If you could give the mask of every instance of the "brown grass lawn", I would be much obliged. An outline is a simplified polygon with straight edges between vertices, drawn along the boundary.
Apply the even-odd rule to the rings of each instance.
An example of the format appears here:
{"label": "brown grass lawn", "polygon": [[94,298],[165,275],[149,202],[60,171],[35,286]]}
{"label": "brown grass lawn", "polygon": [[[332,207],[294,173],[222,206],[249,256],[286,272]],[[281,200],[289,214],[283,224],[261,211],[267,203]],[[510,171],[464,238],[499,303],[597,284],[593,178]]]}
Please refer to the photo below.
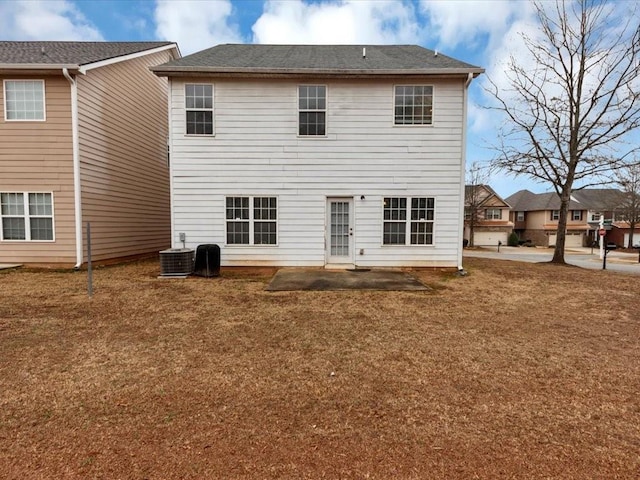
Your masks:
{"label": "brown grass lawn", "polygon": [[432,292],[264,292],[270,271],[229,272],[221,279],[161,280],[157,260],[96,270],[94,298],[86,297],[84,272],[0,271],[0,477],[15,479],[39,478],[168,479],[172,478],[419,479],[589,479],[640,478],[640,277],[566,267],[468,259],[469,277],[459,278],[443,272],[420,271],[415,274],[436,289]]}

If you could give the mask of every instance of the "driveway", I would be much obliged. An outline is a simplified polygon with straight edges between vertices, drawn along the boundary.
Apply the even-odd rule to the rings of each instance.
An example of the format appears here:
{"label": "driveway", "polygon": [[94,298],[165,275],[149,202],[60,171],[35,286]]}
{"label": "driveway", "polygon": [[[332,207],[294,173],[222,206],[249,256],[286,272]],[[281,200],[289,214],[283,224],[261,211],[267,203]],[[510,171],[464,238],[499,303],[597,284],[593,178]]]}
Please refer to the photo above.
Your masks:
{"label": "driveway", "polygon": [[[553,254],[553,248],[537,248],[501,246],[499,253],[496,247],[484,247],[480,250],[464,249],[464,257],[470,257],[490,258],[535,263],[551,261]],[[565,259],[567,263],[584,268],[602,270],[603,261],[599,257],[599,250],[588,248],[570,248],[565,250]],[[607,270],[629,274],[640,275],[640,265],[637,253],[629,253],[612,251],[607,254]]]}

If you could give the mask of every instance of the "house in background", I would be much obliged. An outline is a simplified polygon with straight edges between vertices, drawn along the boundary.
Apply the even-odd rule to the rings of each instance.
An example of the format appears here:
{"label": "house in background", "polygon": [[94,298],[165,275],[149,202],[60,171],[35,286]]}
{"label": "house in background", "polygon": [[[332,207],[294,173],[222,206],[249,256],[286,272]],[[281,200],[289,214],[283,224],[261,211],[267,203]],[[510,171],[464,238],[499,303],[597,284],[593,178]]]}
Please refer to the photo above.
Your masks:
{"label": "house in background", "polygon": [[153,75],[148,68],[180,57],[177,45],[166,42],[0,42],[0,101],[4,107],[0,122],[0,263],[36,263],[80,266],[86,259],[85,224],[91,221],[92,259],[103,260],[142,255],[165,248],[170,244],[170,218],[169,175],[167,161],[167,80]]}
{"label": "house in background", "polygon": [[[528,190],[520,190],[506,199],[511,206],[511,219],[514,224],[514,230],[522,240],[531,240],[535,245],[546,246],[555,246],[560,214],[560,198],[555,192],[547,193],[533,193]],[[571,195],[567,225],[567,234],[565,242],[566,247],[578,247],[587,246],[598,240],[597,233],[601,213],[605,217],[605,221],[610,224],[615,218],[615,213],[619,191],[614,189],[586,189],[574,191]]]}
{"label": "house in background", "polygon": [[[499,242],[506,245],[510,234],[513,230],[514,225],[510,218],[510,205],[504,200],[488,185],[466,185],[465,190],[465,202],[464,239],[468,241],[470,245],[479,246],[498,245]],[[473,234],[473,242],[470,241]]]}
{"label": "house in background", "polygon": [[170,78],[170,133],[172,201],[172,244],[181,247],[183,237],[187,247],[213,243],[221,245],[222,265],[327,266],[341,268],[360,266],[432,266],[455,267],[461,266],[465,160],[465,131],[467,111],[467,87],[484,70],[418,46],[246,45],[220,45],[151,69],[159,76]]}

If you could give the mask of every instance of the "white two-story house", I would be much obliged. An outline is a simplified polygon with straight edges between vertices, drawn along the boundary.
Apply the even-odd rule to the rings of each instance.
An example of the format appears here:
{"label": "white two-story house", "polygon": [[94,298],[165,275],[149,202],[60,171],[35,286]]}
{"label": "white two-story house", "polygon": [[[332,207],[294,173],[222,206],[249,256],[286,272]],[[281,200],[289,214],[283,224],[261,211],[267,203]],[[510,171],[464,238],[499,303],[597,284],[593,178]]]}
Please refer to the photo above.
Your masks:
{"label": "white two-story house", "polygon": [[201,244],[219,244],[223,266],[254,265],[352,267],[423,266],[459,267],[462,261],[467,88],[473,79],[484,70],[418,46],[244,45],[220,45],[153,68],[156,75],[168,77],[170,85],[170,163],[173,247],[195,247]]}

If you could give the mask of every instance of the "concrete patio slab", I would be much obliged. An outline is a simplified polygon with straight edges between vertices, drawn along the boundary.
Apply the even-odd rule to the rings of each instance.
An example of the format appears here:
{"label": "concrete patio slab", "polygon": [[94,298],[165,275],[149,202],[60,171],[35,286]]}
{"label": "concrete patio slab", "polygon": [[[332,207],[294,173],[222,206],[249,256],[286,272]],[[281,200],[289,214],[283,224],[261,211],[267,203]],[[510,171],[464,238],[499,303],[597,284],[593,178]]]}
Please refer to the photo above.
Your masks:
{"label": "concrete patio slab", "polygon": [[6,269],[17,268],[21,266],[21,264],[0,264],[0,270]]}
{"label": "concrete patio slab", "polygon": [[422,291],[431,289],[406,272],[391,270],[369,270],[341,271],[286,269],[281,269],[273,277],[266,290],[273,291],[318,290],[377,290],[400,291]]}

